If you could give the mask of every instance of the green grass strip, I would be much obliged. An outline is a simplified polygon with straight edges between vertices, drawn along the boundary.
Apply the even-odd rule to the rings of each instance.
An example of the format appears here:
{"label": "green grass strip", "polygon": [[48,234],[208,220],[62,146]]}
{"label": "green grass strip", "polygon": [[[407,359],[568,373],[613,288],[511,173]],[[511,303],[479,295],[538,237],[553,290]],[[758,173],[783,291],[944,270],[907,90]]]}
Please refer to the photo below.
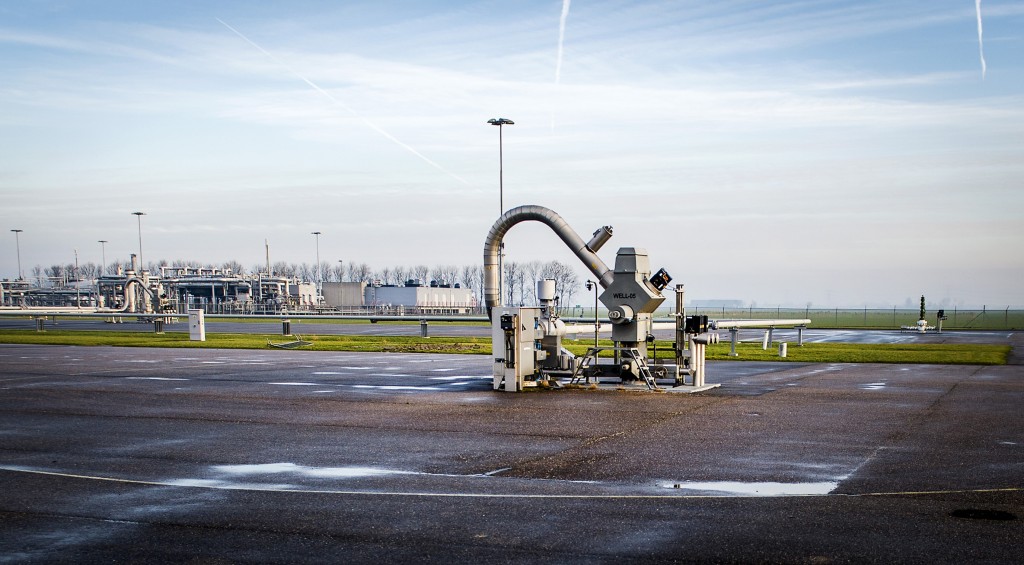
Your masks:
{"label": "green grass strip", "polygon": [[[1005,365],[1011,348],[1007,345],[965,344],[882,344],[808,343],[801,347],[790,344],[787,358],[779,358],[775,347],[763,350],[760,344],[742,343],[737,345],[737,357],[729,357],[730,346],[727,342],[707,347],[708,360],[779,361],[817,363],[883,363]],[[279,345],[295,338],[278,335],[207,333],[205,342],[191,341],[188,334],[183,332],[169,332],[162,334],[151,332],[91,331],[48,330],[44,332],[29,330],[0,330],[0,343],[91,346],[201,348],[240,349],[268,349],[271,342]],[[492,341],[486,337],[435,337],[332,335],[303,335],[302,339],[313,344],[298,350],[329,351],[433,353],[490,355]],[[565,341],[565,347],[577,355],[584,355],[589,345],[584,343]],[[671,360],[673,355],[670,344],[665,343],[657,352],[658,359]],[[611,346],[610,342],[602,341],[601,346]],[[602,356],[610,356],[612,352],[608,351]]]}
{"label": "green grass strip", "polygon": [[[784,360],[794,362],[827,363],[878,363],[1005,365],[1011,349],[1010,345],[974,344],[863,344],[841,343],[807,343],[801,347],[790,343],[787,348],[787,356]],[[737,344],[737,354],[741,360],[774,361],[780,360],[777,347],[763,350],[761,344]],[[717,344],[708,348],[707,358],[712,360],[737,359],[729,356],[730,344]]]}

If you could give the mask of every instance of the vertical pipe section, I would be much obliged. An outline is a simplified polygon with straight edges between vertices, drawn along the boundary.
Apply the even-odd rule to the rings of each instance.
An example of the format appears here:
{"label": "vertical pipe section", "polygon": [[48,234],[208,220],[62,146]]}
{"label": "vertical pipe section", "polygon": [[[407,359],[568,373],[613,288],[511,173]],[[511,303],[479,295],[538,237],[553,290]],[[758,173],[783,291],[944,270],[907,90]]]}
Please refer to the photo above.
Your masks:
{"label": "vertical pipe section", "polygon": [[685,334],[684,286],[682,283],[675,286],[675,309],[676,313],[675,326],[675,341],[674,345],[675,349],[676,365],[680,367],[684,366],[684,359],[683,352],[686,345]]}
{"label": "vertical pipe section", "polygon": [[512,226],[524,221],[538,221],[549,226],[596,277],[603,288],[607,288],[612,282],[614,274],[572,228],[555,212],[547,208],[534,205],[527,205],[514,208],[504,213],[492,227],[485,240],[483,257],[484,261],[484,300],[489,312],[492,307],[501,305],[499,285],[500,278],[499,257],[500,247],[504,236]]}

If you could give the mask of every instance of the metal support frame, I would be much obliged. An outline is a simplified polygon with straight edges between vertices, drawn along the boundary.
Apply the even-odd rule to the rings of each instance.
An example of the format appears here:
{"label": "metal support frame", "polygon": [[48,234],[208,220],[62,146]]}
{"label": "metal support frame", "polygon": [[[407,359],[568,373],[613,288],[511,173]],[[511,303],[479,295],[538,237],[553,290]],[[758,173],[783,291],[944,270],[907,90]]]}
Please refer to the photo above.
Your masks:
{"label": "metal support frame", "polygon": [[[591,384],[590,376],[584,374],[584,370],[592,364],[596,366],[596,362],[601,351],[609,350],[614,351],[617,365],[620,359],[632,359],[637,365],[640,376],[649,390],[659,390],[645,357],[635,347],[590,347],[581,361],[577,365],[570,379],[570,384],[578,384],[579,378],[583,375],[585,384]],[[595,384],[599,384],[599,379],[595,378]]]}

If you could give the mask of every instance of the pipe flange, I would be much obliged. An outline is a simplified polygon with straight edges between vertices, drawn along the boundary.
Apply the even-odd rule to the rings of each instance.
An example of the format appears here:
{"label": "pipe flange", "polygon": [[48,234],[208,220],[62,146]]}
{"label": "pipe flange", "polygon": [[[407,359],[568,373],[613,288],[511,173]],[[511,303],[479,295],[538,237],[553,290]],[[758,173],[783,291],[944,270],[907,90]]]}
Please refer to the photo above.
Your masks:
{"label": "pipe flange", "polygon": [[634,312],[632,308],[627,305],[619,305],[609,310],[609,319],[614,324],[626,324],[634,321]]}

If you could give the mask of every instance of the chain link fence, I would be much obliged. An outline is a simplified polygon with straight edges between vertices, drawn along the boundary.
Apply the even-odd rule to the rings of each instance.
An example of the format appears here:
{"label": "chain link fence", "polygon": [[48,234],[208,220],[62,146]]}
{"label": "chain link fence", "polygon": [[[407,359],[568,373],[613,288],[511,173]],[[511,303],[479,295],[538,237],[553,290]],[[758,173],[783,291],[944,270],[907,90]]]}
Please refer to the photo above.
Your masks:
{"label": "chain link fence", "polygon": [[[732,319],[812,319],[811,328],[898,329],[904,326],[914,326],[919,318],[919,309],[878,309],[864,308],[860,309],[840,308],[730,308],[726,307],[698,308],[686,307],[686,315],[706,315],[710,318],[719,320]],[[945,319],[942,326],[944,330],[968,329],[973,330],[1015,330],[1024,329],[1024,310],[1006,309],[959,309],[954,307],[944,310]],[[937,325],[938,309],[926,312],[926,318],[930,325]]]}

